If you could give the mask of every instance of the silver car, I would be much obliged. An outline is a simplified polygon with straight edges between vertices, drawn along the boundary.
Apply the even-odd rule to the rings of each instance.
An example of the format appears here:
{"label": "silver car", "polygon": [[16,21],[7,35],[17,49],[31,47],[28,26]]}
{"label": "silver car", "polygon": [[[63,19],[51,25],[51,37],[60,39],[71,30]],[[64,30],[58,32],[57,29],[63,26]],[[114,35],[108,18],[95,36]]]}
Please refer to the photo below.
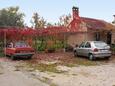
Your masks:
{"label": "silver car", "polygon": [[79,45],[81,46],[76,46],[74,49],[74,55],[77,56],[85,56],[89,58],[91,60],[93,60],[98,57],[99,58],[105,58],[109,59],[111,56],[110,46],[105,43],[106,42],[100,41],[85,41],[87,42],[83,42]]}

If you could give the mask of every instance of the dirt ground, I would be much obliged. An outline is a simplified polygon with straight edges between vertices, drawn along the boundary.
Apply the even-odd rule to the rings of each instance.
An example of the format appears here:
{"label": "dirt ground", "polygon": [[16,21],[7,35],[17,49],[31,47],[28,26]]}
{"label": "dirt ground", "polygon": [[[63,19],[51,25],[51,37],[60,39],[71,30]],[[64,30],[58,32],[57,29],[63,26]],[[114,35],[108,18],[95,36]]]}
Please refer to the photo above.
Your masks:
{"label": "dirt ground", "polygon": [[0,59],[0,86],[50,86],[36,79],[30,77],[25,74],[21,71],[16,70],[16,69],[15,65],[19,64],[17,63],[5,58],[6,59],[1,58],[3,59]]}
{"label": "dirt ground", "polygon": [[109,60],[103,59],[98,59],[95,61],[90,61],[86,58],[79,57],[75,57],[74,58],[73,53],[63,53],[57,52],[59,53],[39,53],[32,58],[31,60],[23,59],[20,60],[20,59],[13,61],[11,59],[5,58],[0,58],[0,86],[115,86],[115,56],[113,55]]}

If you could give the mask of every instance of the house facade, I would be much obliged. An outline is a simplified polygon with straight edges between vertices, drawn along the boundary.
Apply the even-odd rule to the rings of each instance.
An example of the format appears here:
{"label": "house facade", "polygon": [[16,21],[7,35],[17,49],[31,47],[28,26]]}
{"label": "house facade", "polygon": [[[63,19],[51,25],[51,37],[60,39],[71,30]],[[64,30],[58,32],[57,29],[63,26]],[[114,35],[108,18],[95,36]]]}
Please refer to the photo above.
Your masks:
{"label": "house facade", "polygon": [[68,37],[68,44],[73,45],[71,46],[75,46],[77,44],[79,45],[81,42],[86,41],[104,41],[109,44],[115,43],[115,27],[111,24],[103,20],[96,19],[84,17],[80,17],[79,14],[79,8],[77,7],[73,7],[72,10],[73,19],[72,20],[68,26],[69,30],[70,34],[71,33]]}
{"label": "house facade", "polygon": [[[79,12],[79,8],[77,7],[73,7],[72,10],[72,19],[68,25],[67,27],[61,26],[55,26],[43,28],[38,29],[28,28],[20,28],[20,29],[17,27],[12,27],[8,28],[7,26],[4,30],[1,26],[0,29],[0,37],[3,39],[5,35],[3,34],[6,34],[6,38],[12,40],[10,39],[14,40],[15,39],[16,41],[18,36],[20,37],[20,39],[32,38],[31,39],[38,37],[39,39],[39,37],[43,37],[48,38],[48,37],[49,36],[51,36],[55,38],[56,40],[56,38],[62,41],[65,41],[66,40],[68,45],[75,46],[77,44],[79,45],[81,42],[86,41],[104,41],[109,44],[115,44],[115,26],[103,20],[96,19],[84,17],[80,17]],[[17,35],[18,33],[19,35],[17,36],[15,36],[13,35]],[[50,38],[52,37],[50,37],[49,38]]]}

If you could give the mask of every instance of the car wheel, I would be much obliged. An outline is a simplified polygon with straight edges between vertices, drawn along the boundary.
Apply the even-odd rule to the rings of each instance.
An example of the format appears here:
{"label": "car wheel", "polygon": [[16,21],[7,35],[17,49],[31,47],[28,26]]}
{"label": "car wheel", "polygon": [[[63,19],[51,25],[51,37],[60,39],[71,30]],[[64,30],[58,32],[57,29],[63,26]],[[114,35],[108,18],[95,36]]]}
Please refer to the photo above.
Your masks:
{"label": "car wheel", "polygon": [[89,54],[89,60],[93,61],[95,59],[93,55],[94,54]]}
{"label": "car wheel", "polygon": [[106,57],[106,58],[108,61],[110,57]]}

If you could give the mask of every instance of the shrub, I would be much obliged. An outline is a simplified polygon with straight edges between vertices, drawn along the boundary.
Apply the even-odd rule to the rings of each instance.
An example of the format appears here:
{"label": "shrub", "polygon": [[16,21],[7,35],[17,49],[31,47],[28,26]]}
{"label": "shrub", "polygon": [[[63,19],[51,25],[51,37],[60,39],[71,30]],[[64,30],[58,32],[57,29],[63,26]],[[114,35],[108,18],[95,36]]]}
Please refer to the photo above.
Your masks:
{"label": "shrub", "polygon": [[115,51],[115,44],[112,44],[111,46],[111,50],[114,51]]}

